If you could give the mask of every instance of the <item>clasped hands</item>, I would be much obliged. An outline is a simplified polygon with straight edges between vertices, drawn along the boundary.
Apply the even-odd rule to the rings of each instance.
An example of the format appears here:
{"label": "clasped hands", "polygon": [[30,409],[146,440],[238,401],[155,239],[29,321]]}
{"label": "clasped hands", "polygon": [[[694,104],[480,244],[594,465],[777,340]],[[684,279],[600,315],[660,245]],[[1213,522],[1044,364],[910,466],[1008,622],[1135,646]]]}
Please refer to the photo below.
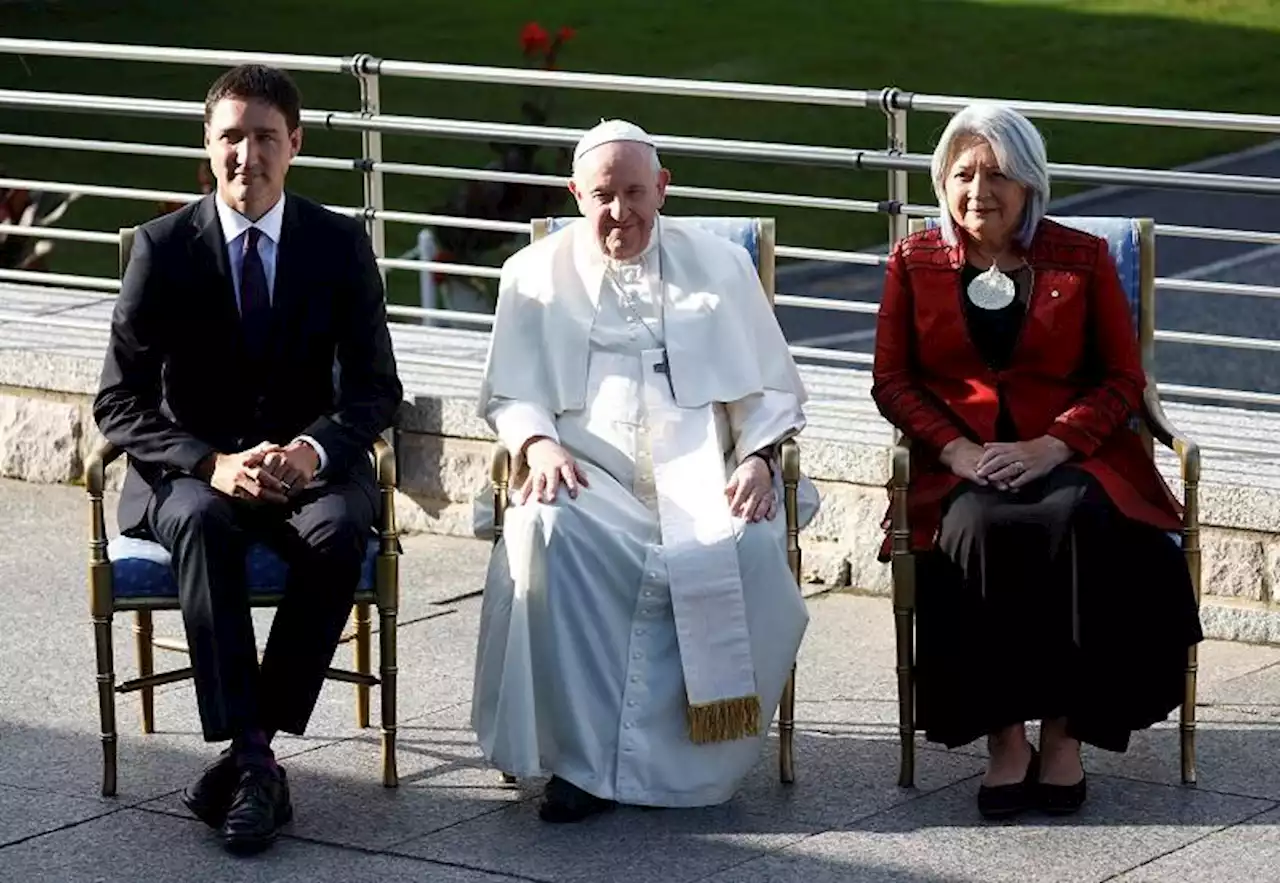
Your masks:
{"label": "clasped hands", "polygon": [[319,455],[311,445],[304,441],[296,441],[284,446],[265,441],[246,451],[229,454],[217,453],[203,461],[197,474],[204,478],[217,490],[236,499],[265,504],[283,504],[302,490],[313,480],[320,464]]}
{"label": "clasped hands", "polygon": [[990,485],[1000,490],[1015,491],[1047,474],[1072,456],[1071,448],[1056,437],[1045,435],[1029,441],[988,443],[982,446],[965,438],[955,439],[943,448],[939,460],[957,476],[978,485]]}
{"label": "clasped hands", "polygon": [[[560,445],[550,438],[540,437],[527,444],[524,453],[528,473],[519,491],[521,506],[532,497],[548,504],[554,500],[562,483],[571,498],[576,498],[580,489],[589,486],[586,475],[570,454]],[[729,501],[732,515],[756,522],[765,519],[772,520],[776,513],[776,499],[768,466],[759,456],[749,456],[736,467],[724,491]]]}

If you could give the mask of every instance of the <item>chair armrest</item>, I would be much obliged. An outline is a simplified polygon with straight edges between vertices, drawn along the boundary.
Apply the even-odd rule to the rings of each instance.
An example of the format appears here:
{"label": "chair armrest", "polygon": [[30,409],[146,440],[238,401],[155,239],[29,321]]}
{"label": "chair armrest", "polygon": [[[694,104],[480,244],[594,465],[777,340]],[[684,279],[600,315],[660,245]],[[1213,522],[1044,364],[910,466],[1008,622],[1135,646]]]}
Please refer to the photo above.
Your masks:
{"label": "chair armrest", "polygon": [[508,485],[511,477],[511,458],[509,452],[501,442],[496,442],[492,451],[490,469],[490,479],[495,488]]}
{"label": "chair armrest", "polygon": [[110,442],[104,440],[87,458],[84,469],[84,480],[89,496],[101,498],[104,492],[106,467],[123,453],[123,449]]}
{"label": "chair armrest", "polygon": [[495,544],[501,539],[503,533],[505,514],[510,498],[510,486],[514,465],[510,452],[501,442],[496,442],[493,447],[490,466],[490,476],[493,498],[493,540]]}
{"label": "chair armrest", "polygon": [[1163,410],[1154,379],[1149,376],[1143,397],[1143,421],[1154,439],[1174,451],[1179,458],[1181,477],[1184,483],[1198,484],[1200,477],[1201,460],[1199,446],[1174,426]]}
{"label": "chair armrest", "polygon": [[899,489],[906,490],[909,484],[910,472],[910,441],[904,437],[901,442],[895,444],[891,451],[891,476],[890,487],[895,490]]}
{"label": "chair armrest", "polygon": [[780,457],[784,487],[794,487],[798,485],[801,475],[801,463],[799,446],[795,438],[789,438],[780,443]]}
{"label": "chair armrest", "polygon": [[380,436],[374,440],[372,449],[374,458],[375,472],[380,489],[395,489],[397,482],[395,453],[393,446]]}

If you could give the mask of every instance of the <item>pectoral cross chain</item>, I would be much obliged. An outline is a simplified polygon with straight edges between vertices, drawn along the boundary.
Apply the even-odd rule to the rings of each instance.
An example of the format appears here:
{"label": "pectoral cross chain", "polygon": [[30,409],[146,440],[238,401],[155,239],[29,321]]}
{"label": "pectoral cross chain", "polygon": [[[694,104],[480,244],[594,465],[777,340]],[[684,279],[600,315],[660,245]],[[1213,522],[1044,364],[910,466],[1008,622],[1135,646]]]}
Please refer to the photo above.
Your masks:
{"label": "pectoral cross chain", "polygon": [[669,361],[665,347],[662,351],[663,355],[661,361],[654,365],[653,370],[657,373],[665,376],[673,399],[675,399],[674,386]]}

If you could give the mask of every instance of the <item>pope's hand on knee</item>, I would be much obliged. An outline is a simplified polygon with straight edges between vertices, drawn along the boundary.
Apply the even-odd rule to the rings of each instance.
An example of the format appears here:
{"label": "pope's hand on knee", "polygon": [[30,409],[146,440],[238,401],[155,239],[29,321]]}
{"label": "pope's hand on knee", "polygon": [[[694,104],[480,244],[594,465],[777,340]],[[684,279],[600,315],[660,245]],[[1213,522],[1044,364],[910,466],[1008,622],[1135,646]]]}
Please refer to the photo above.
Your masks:
{"label": "pope's hand on knee", "polygon": [[576,498],[579,489],[590,486],[585,473],[570,454],[555,441],[549,438],[539,438],[525,449],[525,459],[529,472],[520,490],[520,504],[528,502],[531,497],[542,502],[549,503],[555,499],[562,484],[568,491],[571,498]]}

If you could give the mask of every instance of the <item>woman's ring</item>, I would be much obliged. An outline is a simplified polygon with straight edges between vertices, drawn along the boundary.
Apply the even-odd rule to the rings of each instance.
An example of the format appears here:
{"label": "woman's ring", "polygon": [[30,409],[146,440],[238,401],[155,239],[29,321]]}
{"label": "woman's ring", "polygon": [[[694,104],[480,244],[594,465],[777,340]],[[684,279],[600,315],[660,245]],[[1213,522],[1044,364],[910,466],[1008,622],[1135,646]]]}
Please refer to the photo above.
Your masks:
{"label": "woman's ring", "polygon": [[1024,464],[1020,461],[1016,461],[1014,465],[1015,465],[1020,472],[1025,472],[1026,468]]}

